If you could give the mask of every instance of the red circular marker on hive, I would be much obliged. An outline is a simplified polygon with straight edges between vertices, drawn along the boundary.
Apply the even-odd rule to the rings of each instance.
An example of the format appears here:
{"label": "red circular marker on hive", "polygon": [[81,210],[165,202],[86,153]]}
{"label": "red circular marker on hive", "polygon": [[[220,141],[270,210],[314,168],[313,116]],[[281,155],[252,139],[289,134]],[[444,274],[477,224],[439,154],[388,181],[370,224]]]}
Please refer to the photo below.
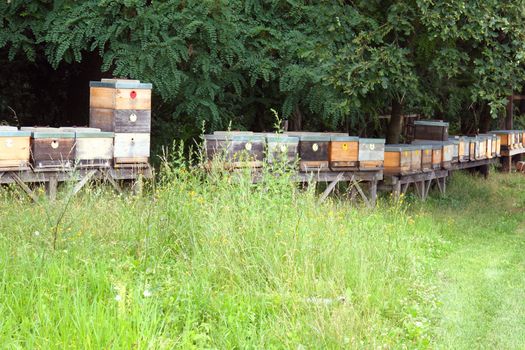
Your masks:
{"label": "red circular marker on hive", "polygon": [[137,95],[136,91],[131,91],[130,94],[131,99],[135,99]]}

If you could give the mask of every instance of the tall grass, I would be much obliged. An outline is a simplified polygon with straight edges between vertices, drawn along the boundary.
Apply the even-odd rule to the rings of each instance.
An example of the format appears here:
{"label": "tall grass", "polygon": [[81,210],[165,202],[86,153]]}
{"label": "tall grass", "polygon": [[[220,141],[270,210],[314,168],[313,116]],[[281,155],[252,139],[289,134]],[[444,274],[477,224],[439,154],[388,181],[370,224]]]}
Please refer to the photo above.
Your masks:
{"label": "tall grass", "polygon": [[1,190],[0,207],[0,343],[7,348],[109,348],[113,349],[148,348],[258,348],[423,347],[430,346],[433,335],[431,330],[436,304],[431,275],[432,259],[428,253],[439,248],[440,242],[435,232],[415,223],[405,204],[382,203],[374,210],[351,206],[345,201],[330,200],[320,205],[314,190],[300,190],[290,182],[286,170],[278,177],[265,175],[259,184],[252,185],[249,174],[232,174],[213,169],[210,174],[200,168],[190,167],[182,158],[163,163],[158,180],[148,188],[144,196],[116,195],[107,188],[89,187],[72,201],[58,230],[57,249],[53,249],[54,220],[65,204],[65,199],[33,205],[12,190]]}

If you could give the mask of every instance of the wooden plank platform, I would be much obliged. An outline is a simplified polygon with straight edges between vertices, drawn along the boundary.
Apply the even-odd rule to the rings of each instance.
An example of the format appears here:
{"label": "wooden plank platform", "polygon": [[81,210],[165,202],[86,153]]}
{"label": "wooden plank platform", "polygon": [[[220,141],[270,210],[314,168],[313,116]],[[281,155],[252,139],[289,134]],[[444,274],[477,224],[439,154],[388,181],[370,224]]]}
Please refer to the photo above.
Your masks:
{"label": "wooden plank platform", "polygon": [[456,170],[460,170],[479,167],[488,165],[492,164],[496,164],[499,160],[499,158],[495,157],[497,158],[493,158],[480,160],[473,161],[463,162],[452,163],[449,169],[447,169],[451,171]]}
{"label": "wooden plank platform", "polygon": [[42,172],[29,169],[2,169],[0,172],[0,184],[16,184],[26,192],[35,202],[39,199],[27,184],[34,183],[40,183],[46,185],[46,192],[52,201],[56,198],[57,187],[60,182],[72,181],[77,183],[74,187],[70,195],[76,194],[84,185],[93,180],[97,180],[108,181],[119,193],[121,190],[117,180],[139,180],[142,178],[152,178],[153,174],[152,167],[148,164],[142,164],[135,166],[124,167],[118,168],[100,168],[96,169],[90,168],[80,168],[70,171],[65,171],[59,168],[54,171],[49,171]]}
{"label": "wooden plank platform", "polygon": [[510,157],[521,154],[525,154],[525,148],[517,148],[519,149],[505,150],[501,150],[501,152],[500,152],[502,157]]}
{"label": "wooden plank platform", "polygon": [[405,194],[410,187],[414,187],[419,198],[423,201],[427,199],[429,191],[433,183],[435,182],[441,194],[445,194],[446,190],[446,178],[448,177],[449,171],[444,169],[437,170],[410,175],[385,176],[378,189],[392,192],[394,199],[398,200],[402,194]]}
{"label": "wooden plank platform", "polygon": [[[320,202],[324,201],[335,188],[338,182],[349,182],[351,198],[355,198],[358,194],[362,198],[363,202],[369,207],[374,207],[377,199],[377,190],[378,182],[383,179],[383,169],[377,169],[379,170],[367,171],[358,170],[354,171],[347,171],[335,172],[331,171],[311,172],[298,172],[292,177],[292,181],[300,183],[321,182],[325,182],[329,184],[320,197]],[[261,172],[255,171],[252,175],[253,183],[260,183],[262,176]],[[368,185],[368,195],[363,191],[362,184],[365,183]]]}

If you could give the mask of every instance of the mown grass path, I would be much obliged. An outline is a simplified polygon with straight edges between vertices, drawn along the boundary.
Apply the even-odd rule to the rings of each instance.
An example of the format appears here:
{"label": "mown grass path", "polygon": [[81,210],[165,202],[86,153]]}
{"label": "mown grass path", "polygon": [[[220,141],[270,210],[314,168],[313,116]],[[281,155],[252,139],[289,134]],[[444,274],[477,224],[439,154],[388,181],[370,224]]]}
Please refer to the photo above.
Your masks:
{"label": "mown grass path", "polygon": [[[448,252],[438,263],[438,276],[440,288],[441,319],[438,323],[436,344],[441,348],[452,349],[525,349],[525,179],[514,175],[495,174],[486,184],[472,179],[459,179],[458,183],[453,184],[456,198],[466,197],[474,206],[470,205],[463,211],[461,207],[447,208],[441,215],[447,215],[448,227],[443,236],[450,241]],[[437,220],[446,220],[443,216]]]}

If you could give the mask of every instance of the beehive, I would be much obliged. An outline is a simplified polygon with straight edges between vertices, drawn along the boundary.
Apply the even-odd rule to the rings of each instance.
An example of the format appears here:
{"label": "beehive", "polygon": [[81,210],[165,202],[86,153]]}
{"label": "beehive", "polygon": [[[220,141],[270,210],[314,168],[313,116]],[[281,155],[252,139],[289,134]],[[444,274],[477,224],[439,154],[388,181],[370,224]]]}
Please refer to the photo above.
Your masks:
{"label": "beehive", "polygon": [[365,138],[359,138],[359,153],[358,157],[359,165],[360,170],[375,170],[382,169],[384,164],[385,139]]}
{"label": "beehive", "polygon": [[261,135],[247,134],[223,133],[211,135],[204,135],[206,156],[208,161],[217,160],[222,161],[226,167],[230,168],[261,167],[264,157],[265,137]]}
{"label": "beehive", "polygon": [[115,79],[104,79],[99,82],[90,82],[90,127],[102,129],[102,131],[115,133],[114,150],[113,154],[115,165],[122,165],[138,163],[147,163],[149,159],[150,149],[151,109],[151,91],[152,85],[148,83],[142,83],[137,80]]}
{"label": "beehive", "polygon": [[[485,153],[485,158],[492,158],[495,156],[495,152],[496,144],[493,137],[495,135],[491,134],[480,134],[479,137],[485,140],[484,145],[486,146]],[[480,146],[483,147],[483,144]]]}
{"label": "beehive", "polygon": [[453,146],[452,163],[455,163],[459,161],[459,148],[460,142],[459,137],[450,137],[449,140],[449,142],[451,142]]}
{"label": "beehive", "polygon": [[299,166],[301,171],[329,171],[329,146],[331,135],[311,134],[301,134],[299,137],[299,158],[300,156]]}
{"label": "beehive", "polygon": [[99,128],[103,131],[108,131],[118,133],[149,133],[151,128],[151,91],[152,85],[148,83],[144,83],[134,80],[105,79],[99,82],[90,82],[90,127]]}
{"label": "beehive", "polygon": [[42,128],[37,127],[33,128],[22,128],[22,131],[31,131],[31,158],[34,169],[44,169],[53,168],[68,169],[72,168],[75,158],[75,134],[72,132],[67,132],[61,131],[57,128]]}
{"label": "beehive", "polygon": [[[446,169],[450,168],[452,163],[454,150],[454,144],[449,141],[423,141],[417,140],[413,142],[416,144],[420,143],[424,143],[429,144],[433,146],[433,165],[434,169],[442,168]],[[440,163],[438,168],[437,163]]]}
{"label": "beehive", "polygon": [[359,138],[350,136],[331,136],[331,141],[329,147],[329,156],[330,164],[329,162],[330,169],[334,171],[347,170],[353,170],[358,169],[359,143]]}
{"label": "beehive", "polygon": [[468,137],[463,136],[459,136],[458,138],[459,142],[458,152],[459,162],[467,162],[469,161],[470,149],[470,142],[468,138]]}
{"label": "beehive", "polygon": [[514,136],[514,132],[511,130],[496,130],[489,133],[494,134],[495,134],[500,137],[500,149],[503,150],[511,150],[515,148]]}
{"label": "beehive", "polygon": [[267,155],[266,160],[267,158],[268,163],[283,162],[290,164],[294,163],[298,158],[298,148],[299,138],[297,137],[280,134],[274,134],[272,135],[267,135],[266,138]]}
{"label": "beehive", "polygon": [[22,168],[28,166],[30,155],[30,139],[31,133],[26,131],[19,131],[16,127],[0,126],[0,168]]}
{"label": "beehive", "polygon": [[517,140],[516,142],[517,148],[523,148],[524,144],[524,140],[523,139],[525,134],[524,134],[523,130],[518,130],[517,133]]}
{"label": "beehive", "polygon": [[424,172],[431,171],[432,169],[432,153],[433,155],[432,149],[432,145],[426,144],[422,144],[420,145],[421,149],[421,159],[422,157],[421,170]]}
{"label": "beehive", "polygon": [[94,128],[70,127],[61,127],[60,131],[75,132],[75,162],[77,167],[107,167],[111,165],[113,158],[113,151],[114,133],[110,132],[101,132],[100,129]]}
{"label": "beehive", "polygon": [[424,120],[414,122],[415,130],[414,135],[414,139],[419,140],[448,141],[448,133],[449,123],[437,120]]}
{"label": "beehive", "polygon": [[500,157],[501,153],[501,136],[499,135],[495,135],[496,141],[496,148],[495,146],[496,157]]}
{"label": "beehive", "polygon": [[394,175],[401,175],[410,174],[411,172],[410,165],[411,167],[411,154],[409,150],[403,145],[393,144],[395,145],[385,145],[384,160],[384,170],[385,174]]}
{"label": "beehive", "polygon": [[477,136],[479,137],[469,137],[470,147],[470,152],[469,159],[472,161],[486,159],[486,151],[487,147],[486,145],[487,143],[485,138]]}

